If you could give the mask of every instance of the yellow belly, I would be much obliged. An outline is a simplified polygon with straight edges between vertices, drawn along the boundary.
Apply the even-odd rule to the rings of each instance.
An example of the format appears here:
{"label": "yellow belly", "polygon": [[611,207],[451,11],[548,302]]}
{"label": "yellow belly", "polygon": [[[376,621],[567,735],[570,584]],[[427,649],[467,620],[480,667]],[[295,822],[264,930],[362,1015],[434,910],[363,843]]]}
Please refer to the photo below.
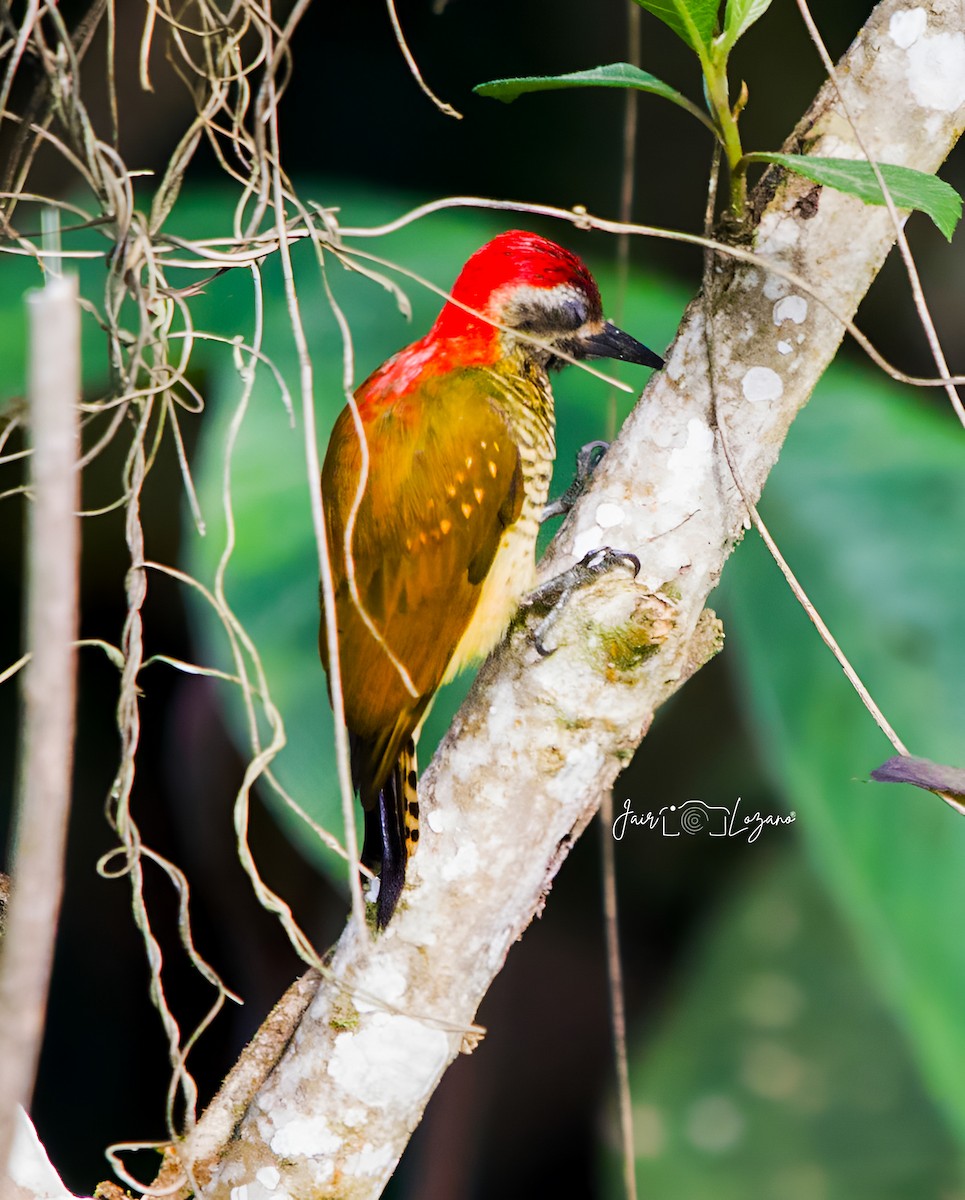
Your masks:
{"label": "yellow belly", "polygon": [[518,608],[521,598],[535,586],[535,549],[538,527],[535,521],[523,518],[505,531],[483,584],[476,609],[449,663],[443,682],[448,682],[461,670],[485,657],[502,638]]}

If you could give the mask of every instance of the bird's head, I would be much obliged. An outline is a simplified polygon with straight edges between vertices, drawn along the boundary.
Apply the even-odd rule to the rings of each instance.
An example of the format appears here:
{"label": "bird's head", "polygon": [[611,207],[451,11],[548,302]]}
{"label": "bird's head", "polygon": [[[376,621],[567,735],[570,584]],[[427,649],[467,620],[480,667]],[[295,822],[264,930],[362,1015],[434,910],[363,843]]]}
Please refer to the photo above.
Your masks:
{"label": "bird's head", "polygon": [[431,332],[434,338],[459,339],[492,361],[511,353],[519,353],[547,368],[560,367],[570,359],[607,357],[654,367],[663,366],[662,358],[604,318],[599,289],[584,263],[575,254],[536,234],[523,231],[508,231],[491,240],[469,258],[452,288],[451,299],[444,307]]}

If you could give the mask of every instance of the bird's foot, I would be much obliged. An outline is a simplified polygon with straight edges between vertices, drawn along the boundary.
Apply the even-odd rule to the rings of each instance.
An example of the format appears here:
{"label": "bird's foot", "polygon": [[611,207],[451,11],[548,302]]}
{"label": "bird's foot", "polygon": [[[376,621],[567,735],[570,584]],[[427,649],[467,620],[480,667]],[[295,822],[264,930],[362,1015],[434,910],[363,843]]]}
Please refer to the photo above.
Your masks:
{"label": "bird's foot", "polygon": [[572,508],[584,490],[594,471],[609,447],[609,443],[605,441],[592,441],[580,448],[576,460],[576,473],[572,482],[559,498],[546,504],[541,517],[541,523],[554,517],[566,515]]}
{"label": "bird's foot", "polygon": [[607,547],[603,547],[587,553],[581,561],[537,588],[526,597],[523,603],[527,606],[548,609],[547,613],[533,633],[534,646],[541,657],[546,657],[553,653],[556,647],[548,648],[545,643],[546,636],[559,620],[565,605],[575,591],[617,567],[630,567],[635,579],[640,569],[640,561],[634,554]]}

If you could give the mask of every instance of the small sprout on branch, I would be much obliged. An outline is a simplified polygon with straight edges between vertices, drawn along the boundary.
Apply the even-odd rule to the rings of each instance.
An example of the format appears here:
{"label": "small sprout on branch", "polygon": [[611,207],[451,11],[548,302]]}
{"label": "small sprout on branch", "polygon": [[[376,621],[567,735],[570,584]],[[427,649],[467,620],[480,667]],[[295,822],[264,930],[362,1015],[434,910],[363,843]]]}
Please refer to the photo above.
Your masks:
{"label": "small sprout on branch", "polygon": [[[727,71],[730,52],[738,40],[768,9],[772,0],[726,0],[722,32],[718,24],[719,0],[633,0],[669,27],[697,56],[703,76],[703,91],[707,112],[665,82],[646,71],[623,62],[560,75],[494,80],[476,86],[475,93],[508,102],[526,93],[573,88],[598,87],[634,89],[662,96],[702,122],[715,136],[721,147],[729,178],[729,211],[724,225],[738,231],[745,215],[747,188],[746,173],[750,162],[764,162],[783,166],[819,183],[859,197],[866,203],[880,205],[887,203],[873,165],[862,161],[743,151],[737,124],[750,95],[745,81],[732,105]],[[896,207],[924,211],[949,241],[962,213],[962,199],[951,186],[929,174],[885,163],[878,168]]]}

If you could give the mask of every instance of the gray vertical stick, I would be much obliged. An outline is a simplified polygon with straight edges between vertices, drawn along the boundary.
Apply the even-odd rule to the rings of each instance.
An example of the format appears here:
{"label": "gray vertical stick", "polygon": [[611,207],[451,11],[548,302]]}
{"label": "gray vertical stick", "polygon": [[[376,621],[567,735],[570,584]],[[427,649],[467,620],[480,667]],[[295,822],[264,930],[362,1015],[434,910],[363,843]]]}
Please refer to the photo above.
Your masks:
{"label": "gray vertical stick", "polygon": [[[79,539],[78,408],[80,385],[80,323],[77,278],[55,277],[28,298],[30,333],[28,385],[32,450],[27,546],[26,643],[31,659],[24,671],[22,695],[22,743],[12,869],[13,891],[0,965],[0,1164],[7,1165],[17,1104],[29,1104],[41,1044],[51,963],[62,891],[63,866],[71,787],[74,729]],[[12,1187],[4,1169],[2,1189],[6,1195]]]}

